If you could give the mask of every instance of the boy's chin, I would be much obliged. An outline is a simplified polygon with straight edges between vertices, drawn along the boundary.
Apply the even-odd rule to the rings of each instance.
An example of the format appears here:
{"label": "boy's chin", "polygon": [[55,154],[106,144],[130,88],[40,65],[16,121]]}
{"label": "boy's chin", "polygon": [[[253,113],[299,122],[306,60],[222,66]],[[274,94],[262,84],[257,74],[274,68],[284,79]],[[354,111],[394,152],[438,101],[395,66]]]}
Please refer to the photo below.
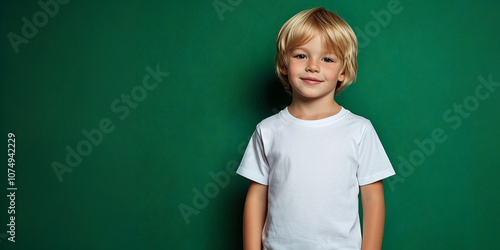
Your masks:
{"label": "boy's chin", "polygon": [[293,98],[297,98],[306,101],[315,101],[313,100],[321,99],[328,96],[329,97],[333,98],[334,96],[335,90],[330,91],[326,91],[317,89],[300,89],[298,90],[293,90],[292,96]]}
{"label": "boy's chin", "polygon": [[309,93],[305,93],[303,94],[299,94],[293,95],[294,100],[295,99],[298,99],[307,102],[312,102],[318,100],[320,100],[326,97],[333,99],[335,95],[331,94],[317,94]]}

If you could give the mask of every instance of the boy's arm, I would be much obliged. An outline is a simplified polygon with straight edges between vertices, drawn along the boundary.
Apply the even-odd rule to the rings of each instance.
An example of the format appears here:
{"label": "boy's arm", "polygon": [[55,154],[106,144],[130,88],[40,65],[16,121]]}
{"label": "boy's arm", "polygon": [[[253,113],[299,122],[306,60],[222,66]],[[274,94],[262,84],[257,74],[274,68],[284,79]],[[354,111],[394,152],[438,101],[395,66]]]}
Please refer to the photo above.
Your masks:
{"label": "boy's arm", "polygon": [[385,214],[384,193],[382,180],[366,185],[360,187],[361,191],[361,196],[363,211],[363,229],[362,250],[380,250],[382,245]]}
{"label": "boy's arm", "polygon": [[267,195],[268,187],[253,181],[251,181],[248,191],[245,203],[244,211],[243,226],[243,236],[244,250],[261,250],[262,244],[261,236],[267,212]]}

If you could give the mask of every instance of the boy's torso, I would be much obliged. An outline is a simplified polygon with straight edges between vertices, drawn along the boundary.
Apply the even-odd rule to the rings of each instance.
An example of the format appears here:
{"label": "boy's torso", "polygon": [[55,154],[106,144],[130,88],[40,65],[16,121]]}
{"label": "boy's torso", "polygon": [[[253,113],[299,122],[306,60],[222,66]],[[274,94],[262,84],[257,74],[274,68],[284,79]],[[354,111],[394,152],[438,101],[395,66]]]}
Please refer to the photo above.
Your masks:
{"label": "boy's torso", "polygon": [[357,147],[368,120],[355,115],[344,109],[335,116],[317,121],[305,121],[294,118],[285,110],[276,115],[261,122],[258,127],[261,133],[266,157],[269,164],[268,215],[263,234],[264,244],[269,249],[300,249],[307,246],[309,250],[312,243],[319,249],[359,249],[361,238],[358,214],[358,195],[359,185],[356,178],[357,168]]}

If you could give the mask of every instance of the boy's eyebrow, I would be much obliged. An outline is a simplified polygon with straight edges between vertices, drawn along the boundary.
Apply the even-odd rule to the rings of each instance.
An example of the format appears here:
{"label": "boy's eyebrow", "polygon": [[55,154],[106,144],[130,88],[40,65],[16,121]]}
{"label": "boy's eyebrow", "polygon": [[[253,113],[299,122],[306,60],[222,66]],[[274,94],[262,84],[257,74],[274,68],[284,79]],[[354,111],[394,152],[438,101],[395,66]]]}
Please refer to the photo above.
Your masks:
{"label": "boy's eyebrow", "polygon": [[[338,57],[336,53],[333,51],[324,51],[320,54],[327,55],[331,55],[337,57]],[[309,52],[306,48],[298,47],[290,51],[292,52],[292,53],[296,51],[297,50],[301,50],[307,52]]]}
{"label": "boy's eyebrow", "polygon": [[293,49],[292,48],[291,52],[298,50],[309,51],[306,49],[301,47],[297,47]]}

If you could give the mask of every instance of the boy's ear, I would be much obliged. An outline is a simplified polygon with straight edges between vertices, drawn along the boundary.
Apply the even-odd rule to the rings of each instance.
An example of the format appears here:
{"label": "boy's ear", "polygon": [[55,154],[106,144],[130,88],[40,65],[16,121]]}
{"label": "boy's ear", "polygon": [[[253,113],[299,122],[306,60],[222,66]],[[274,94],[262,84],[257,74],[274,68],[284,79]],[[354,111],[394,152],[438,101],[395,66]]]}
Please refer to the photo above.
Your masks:
{"label": "boy's ear", "polygon": [[340,82],[344,82],[345,78],[345,74],[343,71],[338,77],[338,81]]}
{"label": "boy's ear", "polygon": [[280,73],[283,75],[287,75],[288,73],[288,72],[287,68],[283,66],[284,67],[280,67]]}

